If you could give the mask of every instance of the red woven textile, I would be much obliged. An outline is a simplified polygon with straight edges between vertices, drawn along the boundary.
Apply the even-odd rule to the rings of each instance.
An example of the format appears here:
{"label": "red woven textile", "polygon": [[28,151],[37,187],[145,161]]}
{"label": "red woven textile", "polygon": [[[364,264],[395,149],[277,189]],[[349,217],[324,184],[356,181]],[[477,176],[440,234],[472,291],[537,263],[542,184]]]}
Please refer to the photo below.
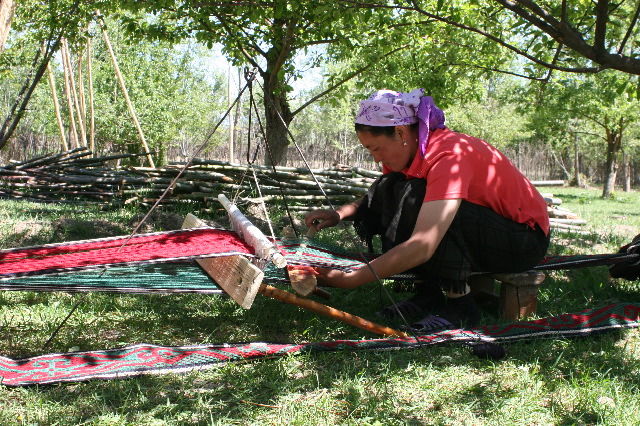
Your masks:
{"label": "red woven textile", "polygon": [[238,237],[235,232],[205,228],[137,235],[130,238],[128,236],[69,243],[54,244],[43,246],[0,251],[0,277],[12,276],[60,270],[66,270],[89,267],[151,261],[159,261],[211,256],[226,254],[253,254],[253,249]]}

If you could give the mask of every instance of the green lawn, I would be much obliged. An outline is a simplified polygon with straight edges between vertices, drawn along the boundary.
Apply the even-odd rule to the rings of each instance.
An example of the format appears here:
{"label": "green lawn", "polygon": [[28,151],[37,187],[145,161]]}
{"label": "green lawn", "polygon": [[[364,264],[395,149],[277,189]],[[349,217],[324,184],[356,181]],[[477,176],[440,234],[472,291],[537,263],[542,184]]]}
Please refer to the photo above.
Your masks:
{"label": "green lawn", "polygon": [[[520,424],[581,423],[638,424],[640,420],[640,332],[632,330],[573,340],[538,340],[507,345],[507,358],[498,362],[479,359],[463,346],[437,346],[411,351],[326,353],[231,364],[207,371],[186,374],[22,388],[0,388],[0,424],[244,424],[249,423],[344,424]],[[341,338],[372,338],[362,331],[261,297],[248,312],[223,297],[190,295],[146,296],[94,294],[78,295],[19,292],[0,292],[0,354],[15,357],[77,349],[98,349],[143,342],[167,345],[254,341],[300,342]],[[96,206],[77,207],[1,201],[0,206],[0,244],[3,248],[127,233],[141,213],[133,210],[104,210]],[[585,253],[612,252],[640,232],[640,193],[618,194],[611,200],[599,200],[600,191],[568,188],[543,188],[564,200],[564,205],[588,221],[589,236],[554,233],[552,253]],[[609,279],[606,267],[551,273],[541,291],[538,316],[576,311],[617,301],[640,302],[639,284]],[[333,291],[332,305],[372,319],[374,311],[389,303],[375,284],[353,291]],[[81,305],[48,348],[42,346],[56,326],[79,300]],[[175,213],[154,216],[157,229],[179,226]],[[497,322],[493,312],[485,312],[485,322]],[[323,238],[336,240],[338,230]],[[345,230],[341,241],[353,238]]]}

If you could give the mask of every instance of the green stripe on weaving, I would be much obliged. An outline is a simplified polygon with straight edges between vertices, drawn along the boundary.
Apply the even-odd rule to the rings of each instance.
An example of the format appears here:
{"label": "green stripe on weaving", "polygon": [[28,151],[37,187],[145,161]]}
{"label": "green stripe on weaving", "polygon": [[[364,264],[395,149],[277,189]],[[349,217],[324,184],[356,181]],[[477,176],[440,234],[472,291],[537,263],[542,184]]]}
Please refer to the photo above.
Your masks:
{"label": "green stripe on weaving", "polygon": [[26,277],[13,279],[2,283],[2,285],[43,286],[58,287],[62,288],[83,286],[87,287],[108,288],[170,289],[210,290],[218,288],[214,282],[196,265],[192,263],[159,263],[133,266],[121,266],[85,271],[76,271],[55,275]]}

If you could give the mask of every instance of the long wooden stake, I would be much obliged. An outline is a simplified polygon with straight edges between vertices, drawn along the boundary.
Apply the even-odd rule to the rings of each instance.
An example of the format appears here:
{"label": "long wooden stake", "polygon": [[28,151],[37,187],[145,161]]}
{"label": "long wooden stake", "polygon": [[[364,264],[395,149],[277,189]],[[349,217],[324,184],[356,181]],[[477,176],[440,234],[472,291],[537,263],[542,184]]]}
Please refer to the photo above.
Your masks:
{"label": "long wooden stake", "polygon": [[66,56],[66,49],[64,49],[64,44],[66,43],[66,39],[62,39],[62,48],[60,48],[63,67],[64,75],[64,82],[65,80],[64,90],[67,102],[69,116],[70,128],[70,132],[71,146],[72,144],[74,149],[80,146],[78,139],[78,135],[76,125],[73,102],[71,92],[71,88],[70,79],[69,75],[71,71],[69,68],[68,63]]}
{"label": "long wooden stake", "polygon": [[70,84],[70,88],[73,99],[77,121],[79,125],[80,133],[79,146],[87,146],[86,129],[84,124],[84,120],[82,112],[76,85],[71,58],[71,53],[66,40],[64,40],[62,47],[66,52],[66,58],[69,70]]}
{"label": "long wooden stake", "polygon": [[306,298],[300,297],[288,292],[281,290],[269,285],[263,284],[260,289],[259,293],[271,298],[306,309],[346,323],[364,330],[377,334],[386,336],[409,337],[406,333],[395,329],[377,324],[360,317],[325,305]]}
{"label": "long wooden stake", "polygon": [[155,164],[152,157],[150,150],[145,138],[144,133],[139,122],[135,109],[129,97],[125,82],[119,67],[117,59],[114,52],[103,20],[101,18],[99,21],[101,28],[102,35],[106,45],[113,64],[115,73],[118,81],[130,114],[136,128],[140,140],[150,166],[155,168]]}
{"label": "long wooden stake", "polygon": [[82,117],[83,127],[85,134],[85,146],[89,147],[88,146],[87,130],[86,119],[86,100],[84,87],[83,58],[83,51],[78,52],[76,59],[77,73],[77,78],[78,84],[77,89],[79,104],[80,116]]}
{"label": "long wooden stake", "polygon": [[89,36],[87,39],[87,46],[86,50],[87,54],[87,68],[88,80],[89,102],[89,149],[95,153],[95,126],[94,103],[93,78],[92,71],[92,40]]}
{"label": "long wooden stake", "polygon": [[69,146],[67,142],[63,121],[62,120],[55,82],[55,78],[52,70],[50,64],[47,64],[47,70],[49,83],[51,90],[54,109],[56,120],[60,134],[62,148],[66,151],[69,150]]}
{"label": "long wooden stake", "polygon": [[[229,152],[228,159],[231,164],[235,161],[234,156],[235,145],[234,134],[235,129],[233,123],[234,123],[233,114],[229,114],[229,127],[228,131],[229,137]],[[232,101],[231,96],[231,85],[232,79],[231,77],[232,67],[229,63],[228,69],[227,82],[227,104],[231,105]]]}

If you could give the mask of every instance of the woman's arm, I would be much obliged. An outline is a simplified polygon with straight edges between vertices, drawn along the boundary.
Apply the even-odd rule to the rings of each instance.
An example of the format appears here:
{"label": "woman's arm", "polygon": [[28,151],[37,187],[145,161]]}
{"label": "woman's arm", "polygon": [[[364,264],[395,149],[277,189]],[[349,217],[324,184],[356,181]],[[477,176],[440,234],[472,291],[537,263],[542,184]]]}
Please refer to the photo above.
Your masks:
{"label": "woman's arm", "polygon": [[381,279],[406,271],[427,261],[431,258],[452,222],[461,203],[460,199],[453,200],[441,200],[425,202],[421,207],[412,236],[406,241],[398,245],[374,260],[370,262],[370,266],[375,272],[375,276],[369,267],[363,267],[357,270],[347,273],[338,270],[324,269],[319,269],[321,282],[335,287],[354,288],[375,280],[376,276]]}

